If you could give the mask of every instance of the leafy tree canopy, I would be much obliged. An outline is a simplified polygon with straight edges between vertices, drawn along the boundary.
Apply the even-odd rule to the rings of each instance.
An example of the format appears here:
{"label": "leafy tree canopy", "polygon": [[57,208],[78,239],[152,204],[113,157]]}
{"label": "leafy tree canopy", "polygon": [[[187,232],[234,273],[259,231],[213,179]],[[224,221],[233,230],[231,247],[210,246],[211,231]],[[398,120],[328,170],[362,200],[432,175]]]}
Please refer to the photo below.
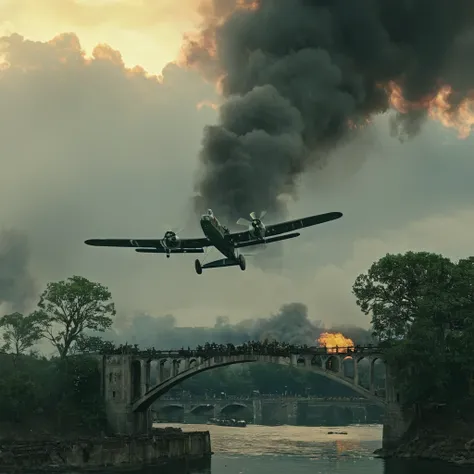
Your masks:
{"label": "leafy tree canopy", "polygon": [[20,313],[16,312],[4,316],[0,318],[0,326],[3,330],[2,339],[3,337],[4,344],[2,348],[5,351],[12,351],[17,355],[22,354],[36,344],[43,337],[42,318],[35,313],[25,316]]}
{"label": "leafy tree canopy", "polygon": [[42,294],[35,315],[42,320],[45,336],[56,348],[61,358],[65,358],[86,330],[103,332],[112,325],[112,318],[116,313],[114,304],[111,300],[111,294],[108,289],[99,283],[92,282],[83,277],[74,276],[64,281],[49,283],[46,289]]}
{"label": "leafy tree canopy", "polygon": [[468,384],[474,361],[474,258],[462,259],[456,263],[441,255],[425,252],[408,252],[404,254],[392,255],[388,254],[373,264],[366,274],[359,275],[354,283],[353,290],[359,306],[365,314],[371,314],[374,334],[379,340],[392,342],[387,358],[396,375],[405,403],[444,402],[453,399],[465,397],[468,390]]}

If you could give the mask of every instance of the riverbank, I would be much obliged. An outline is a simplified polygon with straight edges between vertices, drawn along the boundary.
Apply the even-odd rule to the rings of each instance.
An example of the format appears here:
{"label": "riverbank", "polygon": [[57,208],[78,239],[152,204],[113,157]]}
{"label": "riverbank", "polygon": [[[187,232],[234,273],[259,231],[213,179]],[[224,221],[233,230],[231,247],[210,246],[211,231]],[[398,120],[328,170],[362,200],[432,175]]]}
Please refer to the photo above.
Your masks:
{"label": "riverbank", "polygon": [[426,410],[413,422],[411,427],[398,445],[392,449],[379,449],[374,452],[376,456],[384,458],[397,458],[441,461],[458,465],[474,465],[474,406],[470,402],[459,407],[437,406]]}
{"label": "riverbank", "polygon": [[436,439],[432,436],[428,437],[416,437],[399,445],[397,448],[390,450],[379,449],[374,452],[375,456],[387,459],[395,458],[404,459],[425,460],[440,461],[460,465],[474,465],[474,439],[467,440],[463,438],[455,438],[444,435],[439,435]]}
{"label": "riverbank", "polygon": [[55,439],[32,441],[22,441],[17,439],[5,440],[0,440],[0,471],[9,473],[25,471],[64,472],[71,469],[88,472],[123,469],[128,471],[149,466],[162,466],[179,463],[193,463],[197,464],[208,461],[212,455],[209,431],[185,432],[179,429],[154,429],[152,435],[140,436],[121,436],[77,439],[73,440]]}

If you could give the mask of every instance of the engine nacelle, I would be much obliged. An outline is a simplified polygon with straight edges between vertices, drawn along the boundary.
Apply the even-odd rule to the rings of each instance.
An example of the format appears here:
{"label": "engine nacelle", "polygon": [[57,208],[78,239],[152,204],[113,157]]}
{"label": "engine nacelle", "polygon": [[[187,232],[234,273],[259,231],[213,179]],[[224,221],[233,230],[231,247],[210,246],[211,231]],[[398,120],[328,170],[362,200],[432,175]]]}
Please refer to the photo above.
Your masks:
{"label": "engine nacelle", "polygon": [[169,249],[178,248],[180,245],[180,240],[176,233],[172,231],[167,231],[164,236],[164,237],[162,241],[164,247]]}
{"label": "engine nacelle", "polygon": [[253,219],[249,227],[249,232],[251,236],[258,239],[262,239],[265,237],[266,229],[265,225],[263,223],[260,219]]}

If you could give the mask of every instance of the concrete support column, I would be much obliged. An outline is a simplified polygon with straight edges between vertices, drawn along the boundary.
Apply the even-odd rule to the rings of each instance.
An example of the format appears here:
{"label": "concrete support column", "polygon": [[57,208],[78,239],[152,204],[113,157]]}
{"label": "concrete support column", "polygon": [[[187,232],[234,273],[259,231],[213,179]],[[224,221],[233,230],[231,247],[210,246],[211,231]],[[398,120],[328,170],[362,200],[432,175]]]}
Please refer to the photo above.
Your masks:
{"label": "concrete support column", "polygon": [[287,403],[287,424],[289,425],[296,426],[297,424],[298,415],[299,403],[296,401],[292,401]]}
{"label": "concrete support column", "polygon": [[174,359],[170,362],[172,363],[171,370],[171,378],[175,377],[178,375],[179,371],[179,361],[175,359]]}
{"label": "concrete support column", "polygon": [[140,396],[144,396],[146,392],[147,388],[147,361],[145,360],[141,360],[140,363]]}
{"label": "concrete support column", "polygon": [[261,400],[257,399],[252,400],[253,408],[253,423],[256,425],[261,425],[262,423],[262,404]]}
{"label": "concrete support column", "polygon": [[338,373],[340,376],[344,376],[344,361],[345,355],[343,356],[337,356],[339,361],[338,364]]}
{"label": "concrete support column", "polygon": [[369,390],[371,394],[375,394],[375,386],[374,365],[374,360],[371,358],[369,358]]}
{"label": "concrete support column", "polygon": [[357,356],[353,356],[353,382],[355,386],[358,386],[359,384],[359,380],[358,365]]}
{"label": "concrete support column", "polygon": [[151,360],[147,360],[145,363],[145,393],[148,392],[151,387]]}
{"label": "concrete support column", "polygon": [[133,428],[133,434],[138,435],[148,434],[151,432],[152,424],[152,420],[151,407],[145,411],[141,412],[132,413],[133,423],[132,422]]}
{"label": "concrete support column", "polygon": [[383,428],[383,434],[382,447],[385,449],[395,449],[409,428],[414,418],[414,414],[409,410],[403,410],[400,404],[393,402],[387,404]]}
{"label": "concrete support column", "polygon": [[164,359],[160,359],[158,362],[158,378],[157,382],[158,384],[163,382],[165,379],[165,370],[164,366],[166,362],[166,360]]}

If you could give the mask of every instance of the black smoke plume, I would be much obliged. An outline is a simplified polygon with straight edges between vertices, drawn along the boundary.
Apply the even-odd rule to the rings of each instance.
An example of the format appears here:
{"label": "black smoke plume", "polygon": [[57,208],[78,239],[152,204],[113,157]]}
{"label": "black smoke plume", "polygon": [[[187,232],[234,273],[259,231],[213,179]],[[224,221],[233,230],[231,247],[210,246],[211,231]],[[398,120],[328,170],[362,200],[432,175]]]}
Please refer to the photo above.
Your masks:
{"label": "black smoke plume", "polygon": [[[213,327],[178,327],[175,318],[171,315],[156,317],[148,315],[138,315],[133,318],[130,326],[120,330],[116,329],[106,334],[106,338],[116,343],[122,343],[137,344],[143,349],[150,347],[157,349],[177,349],[183,347],[189,347],[193,348],[200,344],[211,342],[222,344],[232,343],[237,345],[250,340],[262,341],[266,339],[298,344],[314,345],[322,332],[326,330],[321,321],[309,319],[306,305],[299,303],[293,303],[282,306],[276,314],[266,317],[245,320],[235,324],[231,324],[227,317],[218,317]],[[344,326],[330,329],[339,332],[352,339],[356,343],[364,344],[371,341],[370,331],[354,326]]]}
{"label": "black smoke plume", "polygon": [[[223,95],[227,100],[220,109],[218,125],[205,128],[201,157],[202,168],[197,183],[200,207],[213,207],[231,221],[254,210],[266,209],[278,215],[285,209],[278,198],[285,194],[294,194],[297,179],[309,166],[323,162],[332,151],[357,133],[357,125],[365,124],[371,116],[385,112],[389,107],[387,87],[392,80],[401,88],[405,100],[416,101],[433,97],[444,83],[453,86],[452,111],[474,86],[474,2],[470,0],[289,0],[214,0],[201,10],[205,21],[198,37],[188,37],[184,49],[188,65],[197,67],[212,80],[219,79]],[[418,131],[426,116],[425,110],[398,114],[396,125],[399,134],[412,135]]]}
{"label": "black smoke plume", "polygon": [[30,302],[36,295],[36,288],[35,281],[31,275],[29,267],[30,255],[28,240],[27,236],[23,233],[15,230],[4,230],[0,232],[0,305],[5,304],[9,305],[12,310],[21,312],[25,310]]}

